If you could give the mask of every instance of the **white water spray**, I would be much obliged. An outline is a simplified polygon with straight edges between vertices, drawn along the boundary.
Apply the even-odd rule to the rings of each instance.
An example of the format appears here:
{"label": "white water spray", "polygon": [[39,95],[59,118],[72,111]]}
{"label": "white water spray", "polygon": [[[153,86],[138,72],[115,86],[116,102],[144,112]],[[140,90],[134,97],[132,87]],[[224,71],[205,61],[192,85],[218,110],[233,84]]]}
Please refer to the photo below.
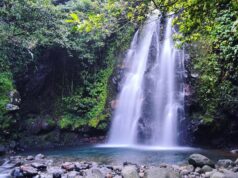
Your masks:
{"label": "white water spray", "polygon": [[[125,64],[129,71],[125,74],[123,86],[118,97],[118,103],[114,115],[109,137],[109,144],[122,145],[133,145],[138,143],[140,139],[138,135],[150,135],[144,137],[147,139],[141,141],[144,143],[155,146],[176,146],[178,138],[178,120],[183,114],[183,89],[182,75],[183,67],[183,57],[182,52],[174,47],[172,36],[173,32],[172,23],[172,18],[168,18],[162,40],[160,40],[160,21],[156,20],[157,16],[152,16],[146,23],[142,29],[135,34],[126,58],[125,60]],[[150,104],[150,111],[146,111],[145,106],[148,98],[152,98]],[[144,85],[149,78],[144,76],[150,76],[152,86]],[[145,119],[143,113],[151,112],[151,117]],[[144,124],[145,129],[141,128],[139,133],[139,126],[140,122]],[[147,90],[153,91],[149,94],[145,94]],[[153,46],[157,50],[152,50]]]}

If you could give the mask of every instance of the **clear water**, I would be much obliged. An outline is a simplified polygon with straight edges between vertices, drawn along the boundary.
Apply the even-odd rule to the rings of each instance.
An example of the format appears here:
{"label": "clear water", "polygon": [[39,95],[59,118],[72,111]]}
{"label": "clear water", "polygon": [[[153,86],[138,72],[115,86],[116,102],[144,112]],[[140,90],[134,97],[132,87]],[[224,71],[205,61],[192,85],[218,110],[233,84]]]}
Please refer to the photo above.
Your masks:
{"label": "clear water", "polygon": [[235,160],[236,156],[224,151],[218,150],[210,150],[198,149],[186,147],[167,147],[169,148],[161,147],[149,147],[141,146],[131,147],[127,147],[124,145],[117,145],[121,147],[111,147],[110,145],[104,146],[106,145],[99,145],[95,146],[94,145],[90,146],[86,146],[70,148],[66,148],[58,149],[34,151],[29,152],[25,153],[26,155],[42,153],[57,160],[66,161],[94,161],[103,164],[108,164],[117,165],[127,161],[129,162],[146,165],[158,165],[162,163],[175,164],[187,164],[187,159],[190,154],[196,153],[200,153],[208,157],[214,161],[224,158],[229,158]]}

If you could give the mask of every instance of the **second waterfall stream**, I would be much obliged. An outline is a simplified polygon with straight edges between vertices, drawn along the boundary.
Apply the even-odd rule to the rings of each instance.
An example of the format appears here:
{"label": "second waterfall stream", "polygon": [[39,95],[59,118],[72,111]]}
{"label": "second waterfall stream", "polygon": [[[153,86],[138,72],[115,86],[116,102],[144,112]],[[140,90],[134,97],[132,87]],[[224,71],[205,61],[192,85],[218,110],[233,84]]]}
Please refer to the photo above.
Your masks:
{"label": "second waterfall stream", "polygon": [[180,119],[184,118],[184,89],[183,85],[184,67],[184,55],[182,50],[175,48],[172,38],[173,32],[172,21],[172,17],[166,19],[163,24],[156,15],[150,17],[142,28],[135,33],[130,49],[128,50],[124,65],[126,69],[125,72],[121,90],[118,96],[116,110],[115,110],[109,135],[108,144],[114,145],[129,146],[140,144],[145,145],[169,147],[178,146],[179,128],[178,124]]}

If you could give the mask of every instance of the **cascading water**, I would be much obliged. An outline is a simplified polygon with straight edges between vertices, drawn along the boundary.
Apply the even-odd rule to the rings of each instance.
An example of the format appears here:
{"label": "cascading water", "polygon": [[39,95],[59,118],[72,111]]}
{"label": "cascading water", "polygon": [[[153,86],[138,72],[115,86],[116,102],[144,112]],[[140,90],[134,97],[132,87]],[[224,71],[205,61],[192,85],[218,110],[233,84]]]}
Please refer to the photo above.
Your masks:
{"label": "cascading water", "polygon": [[[141,143],[156,146],[173,146],[177,145],[177,133],[178,121],[183,115],[183,84],[182,80],[183,72],[183,58],[182,51],[175,49],[172,39],[172,18],[168,18],[165,30],[160,31],[161,25],[157,15],[152,15],[147,21],[141,30],[137,31],[134,37],[124,62],[127,69],[123,82],[123,85],[120,93],[118,97],[118,103],[115,111],[108,142],[109,144],[120,145],[131,145]],[[159,36],[163,36],[161,40]]]}

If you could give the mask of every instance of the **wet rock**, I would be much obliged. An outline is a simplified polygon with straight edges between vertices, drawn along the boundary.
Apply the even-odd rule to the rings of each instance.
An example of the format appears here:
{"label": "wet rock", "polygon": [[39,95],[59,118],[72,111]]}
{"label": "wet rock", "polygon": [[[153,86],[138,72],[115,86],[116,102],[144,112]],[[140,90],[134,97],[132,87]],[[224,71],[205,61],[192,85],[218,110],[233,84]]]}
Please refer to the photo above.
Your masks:
{"label": "wet rock", "polygon": [[67,162],[63,163],[61,167],[67,171],[73,171],[75,168],[75,164],[71,162]]}
{"label": "wet rock", "polygon": [[238,158],[235,162],[236,165],[238,165]]}
{"label": "wet rock", "polygon": [[238,173],[238,167],[236,166],[237,167],[233,167],[232,171]]}
{"label": "wet rock", "polygon": [[232,171],[225,169],[220,169],[220,172],[224,174],[225,176],[225,178],[238,178],[238,174],[233,172],[234,171]]}
{"label": "wet rock", "polygon": [[64,170],[59,167],[51,167],[47,169],[47,172],[51,174],[53,177],[54,178],[62,178],[60,177],[64,174]]}
{"label": "wet rock", "polygon": [[188,160],[189,164],[193,165],[195,167],[203,167],[204,165],[208,165],[212,167],[216,166],[215,165],[210,159],[203,155],[199,154],[193,154],[189,156]]}
{"label": "wet rock", "polygon": [[220,159],[222,160],[218,160],[217,165],[218,167],[222,167],[227,168],[230,166],[234,165],[232,160],[228,159]]}
{"label": "wet rock", "polygon": [[67,178],[75,178],[80,175],[79,172],[75,171],[70,171],[72,172],[67,173],[66,177],[67,175]]}
{"label": "wet rock", "polygon": [[23,178],[24,177],[23,173],[22,173],[20,168],[18,167],[14,169],[13,168],[12,174],[11,172],[12,177],[17,178]]}
{"label": "wet rock", "polygon": [[30,161],[35,159],[34,158],[33,156],[32,156],[27,156],[26,160]]}
{"label": "wet rock", "polygon": [[204,173],[213,171],[213,168],[209,167],[211,166],[205,165],[202,167],[202,172],[204,172]]}
{"label": "wet rock", "polygon": [[39,171],[45,171],[47,167],[45,164],[41,163],[40,163],[34,162],[36,163],[32,163],[31,166],[35,168]]}
{"label": "wet rock", "polygon": [[100,170],[98,169],[90,169],[86,171],[86,175],[83,177],[88,178],[104,178],[104,176]]}
{"label": "wet rock", "polygon": [[12,104],[8,103],[10,104],[7,104],[5,109],[8,111],[15,111],[20,109],[19,106]]}
{"label": "wet rock", "polygon": [[20,169],[24,176],[32,177],[38,174],[37,169],[36,169],[29,165],[24,165],[20,167]]}
{"label": "wet rock", "polygon": [[75,165],[75,170],[78,171],[89,169],[91,168],[91,164],[85,163],[87,162],[81,162],[83,163],[76,162]]}
{"label": "wet rock", "polygon": [[202,168],[198,167],[195,169],[195,173],[201,174],[203,172]]}
{"label": "wet rock", "polygon": [[151,168],[147,171],[146,172],[145,178],[180,178],[181,176],[176,172],[171,169],[167,168],[157,168],[153,167],[155,168]]}
{"label": "wet rock", "polygon": [[46,157],[42,154],[37,154],[35,157],[36,160],[40,160],[45,158]]}
{"label": "wet rock", "polygon": [[235,149],[230,151],[232,152],[230,153],[234,154],[238,154],[238,149]]}
{"label": "wet rock", "polygon": [[105,177],[108,178],[113,178],[113,177],[112,173],[108,173],[108,175],[107,173]]}
{"label": "wet rock", "polygon": [[145,174],[144,172],[139,172],[139,176],[140,178],[144,178]]}
{"label": "wet rock", "polygon": [[112,170],[107,168],[108,167],[103,167],[99,169],[102,173],[103,175],[107,175],[112,173]]}
{"label": "wet rock", "polygon": [[185,170],[189,172],[193,172],[194,170],[194,166],[192,165],[187,165],[180,168],[181,171]]}
{"label": "wet rock", "polygon": [[136,166],[132,165],[127,165],[129,166],[125,166],[122,170],[121,175],[122,173],[123,178],[139,178],[139,174],[138,174]]}

